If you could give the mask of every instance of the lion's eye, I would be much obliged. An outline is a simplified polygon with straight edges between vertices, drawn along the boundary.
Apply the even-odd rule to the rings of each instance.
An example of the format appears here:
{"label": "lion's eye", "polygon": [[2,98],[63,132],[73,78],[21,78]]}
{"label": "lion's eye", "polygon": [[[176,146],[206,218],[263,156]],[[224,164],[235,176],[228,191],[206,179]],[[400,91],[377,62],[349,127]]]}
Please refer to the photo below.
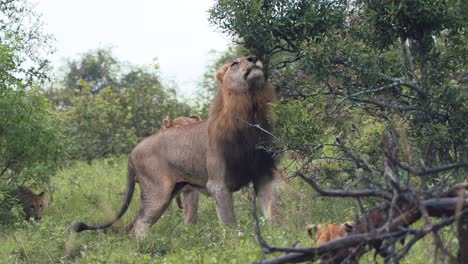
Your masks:
{"label": "lion's eye", "polygon": [[30,209],[34,209],[36,208],[32,205],[31,204]]}
{"label": "lion's eye", "polygon": [[41,203],[39,207],[42,208],[43,206]]}
{"label": "lion's eye", "polygon": [[234,61],[231,65],[231,67],[239,64],[239,62],[238,61]]}

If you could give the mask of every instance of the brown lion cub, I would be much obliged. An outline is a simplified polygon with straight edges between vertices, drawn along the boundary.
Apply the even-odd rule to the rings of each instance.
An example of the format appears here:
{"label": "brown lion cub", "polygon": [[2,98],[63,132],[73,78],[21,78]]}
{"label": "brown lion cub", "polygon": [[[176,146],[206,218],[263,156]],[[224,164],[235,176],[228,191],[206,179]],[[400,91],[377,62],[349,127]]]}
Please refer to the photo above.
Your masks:
{"label": "brown lion cub", "polygon": [[352,222],[347,222],[341,225],[333,224],[328,224],[322,227],[318,227],[317,225],[313,224],[309,224],[306,228],[309,235],[314,241],[316,246],[320,246],[320,245],[330,241],[344,237],[348,235],[352,230],[354,223]]}
{"label": "brown lion cub", "polygon": [[161,129],[166,129],[172,127],[177,127],[191,124],[196,123],[202,121],[200,117],[193,115],[192,116],[186,117],[178,117],[174,119],[173,120],[170,116],[166,116],[163,121],[163,125],[162,125]]}
{"label": "brown lion cub", "polygon": [[33,193],[32,191],[25,187],[19,187],[18,190],[19,198],[21,202],[24,212],[25,212],[26,220],[33,218],[37,221],[41,220],[44,212],[48,205],[48,202],[45,191],[38,194]]}

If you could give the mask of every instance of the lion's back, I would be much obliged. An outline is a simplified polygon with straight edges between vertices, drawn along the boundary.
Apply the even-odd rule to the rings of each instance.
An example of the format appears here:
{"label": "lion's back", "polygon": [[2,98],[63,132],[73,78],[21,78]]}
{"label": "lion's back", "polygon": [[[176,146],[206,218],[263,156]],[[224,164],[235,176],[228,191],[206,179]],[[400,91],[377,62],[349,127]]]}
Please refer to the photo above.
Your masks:
{"label": "lion's back", "polygon": [[163,170],[168,169],[179,175],[179,178],[188,177],[192,178],[201,177],[206,177],[206,156],[207,126],[205,121],[200,122],[163,130],[143,140],[135,147],[130,155],[132,162],[156,165],[162,167]]}

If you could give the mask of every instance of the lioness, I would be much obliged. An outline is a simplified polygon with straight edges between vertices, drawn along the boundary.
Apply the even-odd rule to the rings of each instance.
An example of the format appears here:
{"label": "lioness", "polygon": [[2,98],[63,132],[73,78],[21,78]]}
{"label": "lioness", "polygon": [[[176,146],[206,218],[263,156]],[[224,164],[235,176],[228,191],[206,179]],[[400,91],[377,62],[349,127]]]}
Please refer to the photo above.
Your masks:
{"label": "lioness", "polygon": [[129,157],[127,193],[123,204],[115,219],[107,223],[96,226],[89,226],[83,223],[77,223],[72,227],[76,232],[108,228],[118,220],[125,213],[132,198],[136,181],[140,184],[141,194],[141,202],[139,211],[132,224],[128,225],[128,234],[140,237],[146,234],[150,226],[156,222],[167,208],[173,198],[187,185],[214,198],[219,219],[224,226],[235,225],[236,221],[234,213],[232,193],[252,182],[258,195],[261,207],[266,216],[275,222],[276,210],[276,193],[273,182],[273,170],[276,164],[273,156],[264,145],[271,143],[271,133],[265,132],[270,130],[268,118],[270,110],[270,104],[275,98],[274,88],[265,78],[262,63],[254,56],[246,56],[235,60],[231,63],[223,65],[216,77],[220,84],[220,88],[211,106],[208,120],[163,130],[145,139],[135,147]]}
{"label": "lioness", "polygon": [[31,218],[38,220],[42,220],[43,214],[47,207],[48,203],[46,195],[44,191],[38,194],[34,193],[25,187],[21,187],[17,190],[27,221]]}
{"label": "lioness", "polygon": [[[183,187],[181,191],[183,195],[183,203],[180,194],[176,196],[176,200],[177,204],[180,209],[184,209],[184,222],[187,224],[196,224],[198,217],[198,207],[199,193],[193,188],[188,185]],[[167,129],[173,127],[177,127],[191,124],[196,123],[202,121],[200,117],[192,115],[188,117],[178,117],[174,119],[169,116],[165,116],[161,129]]]}

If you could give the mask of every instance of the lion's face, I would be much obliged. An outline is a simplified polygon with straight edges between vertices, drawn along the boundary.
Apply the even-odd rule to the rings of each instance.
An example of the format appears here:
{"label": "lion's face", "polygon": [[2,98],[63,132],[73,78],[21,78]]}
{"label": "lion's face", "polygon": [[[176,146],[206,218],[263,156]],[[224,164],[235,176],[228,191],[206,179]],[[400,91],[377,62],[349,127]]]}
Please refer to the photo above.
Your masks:
{"label": "lion's face", "polygon": [[245,90],[253,89],[256,87],[262,87],[265,81],[265,78],[262,63],[256,56],[253,55],[235,59],[231,64],[227,64],[223,66],[217,77],[222,83],[223,87],[227,87],[231,89],[240,90],[240,91]]}
{"label": "lion's face", "polygon": [[36,220],[41,220],[43,216],[44,211],[47,207],[48,204],[45,192],[43,192],[37,195],[31,192],[29,193],[23,194],[23,198],[22,199],[24,211],[26,215],[27,218],[33,218]]}

